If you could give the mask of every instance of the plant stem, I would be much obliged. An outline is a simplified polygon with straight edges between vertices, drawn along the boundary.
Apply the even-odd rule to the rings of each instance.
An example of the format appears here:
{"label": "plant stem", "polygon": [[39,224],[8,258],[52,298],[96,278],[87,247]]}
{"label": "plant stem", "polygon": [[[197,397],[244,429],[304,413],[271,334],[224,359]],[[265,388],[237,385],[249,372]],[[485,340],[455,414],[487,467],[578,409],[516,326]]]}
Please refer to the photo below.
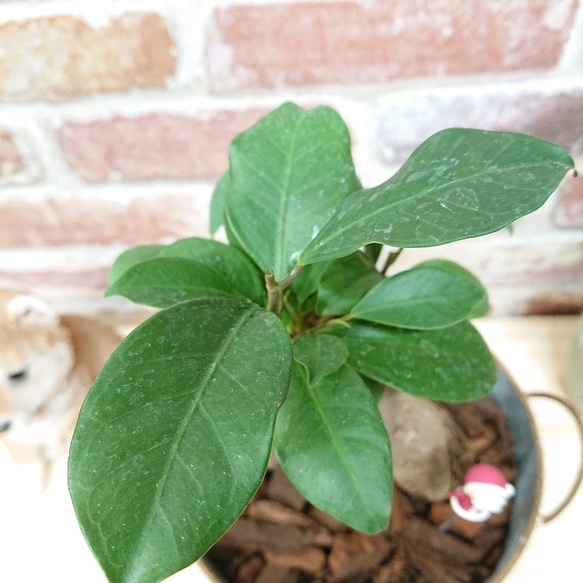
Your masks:
{"label": "plant stem", "polygon": [[272,271],[267,271],[264,275],[268,297],[267,310],[281,316],[283,305],[283,290],[288,287],[301,272],[304,266],[296,265],[290,274],[279,283],[276,280]]}
{"label": "plant stem", "polygon": [[313,326],[302,332],[298,335],[307,335],[311,334],[328,327],[335,325],[348,325],[348,322],[354,317],[350,314],[348,314],[339,317],[335,316],[324,316],[318,319],[317,323]]}
{"label": "plant stem", "polygon": [[267,310],[280,316],[283,306],[283,296],[281,288],[276,280],[272,271],[267,271],[265,274],[265,280],[268,297]]}
{"label": "plant stem", "polygon": [[279,285],[282,291],[290,285],[298,276],[302,271],[305,267],[302,265],[296,264],[289,276],[288,276],[281,281]]}
{"label": "plant stem", "polygon": [[386,274],[386,273],[391,265],[392,266],[398,258],[401,253],[402,253],[403,249],[404,248],[399,248],[398,250],[389,253],[380,271],[382,274]]}
{"label": "plant stem", "polygon": [[299,331],[302,329],[301,305],[294,307],[289,301],[289,294],[283,294],[283,305],[289,314],[291,318],[292,323],[292,327],[290,333],[292,337]]}

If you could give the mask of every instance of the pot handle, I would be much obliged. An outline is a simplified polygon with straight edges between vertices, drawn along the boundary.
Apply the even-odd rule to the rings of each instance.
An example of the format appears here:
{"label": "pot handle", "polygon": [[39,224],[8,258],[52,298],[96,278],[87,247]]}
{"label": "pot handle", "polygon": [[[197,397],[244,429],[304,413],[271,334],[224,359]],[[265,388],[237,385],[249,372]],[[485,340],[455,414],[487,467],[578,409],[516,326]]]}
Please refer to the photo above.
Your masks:
{"label": "pot handle", "polygon": [[539,524],[545,524],[551,521],[565,510],[574,497],[583,481],[583,422],[577,409],[567,400],[560,396],[553,394],[541,392],[526,393],[527,398],[542,398],[551,400],[556,402],[563,406],[563,408],[569,412],[575,423],[581,446],[582,454],[579,459],[579,463],[577,469],[573,482],[561,501],[552,511],[539,516]]}

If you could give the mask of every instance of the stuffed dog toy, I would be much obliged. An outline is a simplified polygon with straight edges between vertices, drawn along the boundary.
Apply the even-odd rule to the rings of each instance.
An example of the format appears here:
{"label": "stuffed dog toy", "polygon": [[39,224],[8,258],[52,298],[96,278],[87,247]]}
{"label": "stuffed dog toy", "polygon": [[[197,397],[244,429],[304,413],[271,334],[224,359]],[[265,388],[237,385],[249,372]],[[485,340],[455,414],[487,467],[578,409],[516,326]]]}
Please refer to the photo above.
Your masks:
{"label": "stuffed dog toy", "polygon": [[16,462],[34,462],[40,464],[43,488],[49,484],[55,462],[68,451],[68,446],[81,404],[96,375],[121,339],[115,331],[95,321],[78,316],[59,316],[51,305],[38,296],[24,292],[0,290],[0,438]]}

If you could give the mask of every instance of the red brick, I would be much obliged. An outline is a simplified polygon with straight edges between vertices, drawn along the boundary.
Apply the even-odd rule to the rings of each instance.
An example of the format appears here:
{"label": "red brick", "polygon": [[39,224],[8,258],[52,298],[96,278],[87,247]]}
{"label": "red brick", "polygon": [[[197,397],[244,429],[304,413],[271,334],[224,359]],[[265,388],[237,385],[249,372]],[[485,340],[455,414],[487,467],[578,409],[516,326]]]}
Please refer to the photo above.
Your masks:
{"label": "red brick", "polygon": [[6,22],[0,26],[0,44],[2,51],[0,58],[0,96],[6,98],[49,98],[75,96],[94,93],[123,91],[133,88],[145,88],[164,87],[167,78],[173,75],[175,70],[174,43],[165,22],[159,15],[147,13],[130,13],[111,19],[103,26],[93,27],[79,17],[63,15]]}
{"label": "red brick", "polygon": [[32,182],[38,178],[39,172],[38,162],[33,160],[23,139],[9,130],[0,127],[0,184],[15,184],[28,183]]}
{"label": "red brick", "polygon": [[136,195],[129,199],[96,198],[62,195],[35,202],[11,198],[0,202],[0,247],[62,246],[69,245],[122,243],[130,245],[157,242],[162,240],[195,235],[203,236],[209,233],[206,212],[199,209],[193,196],[188,194]]}
{"label": "red brick", "polygon": [[[576,178],[570,177],[565,180],[561,188],[559,201],[555,209],[554,220],[556,225],[563,228],[579,228],[583,227],[583,177],[579,176]],[[579,167],[579,172],[583,171],[583,168]],[[578,161],[581,166],[582,161]],[[583,126],[581,131],[583,135]]]}
{"label": "red brick", "polygon": [[35,289],[48,287],[82,289],[102,291],[107,288],[107,274],[109,269],[104,267],[98,268],[76,268],[58,269],[54,267],[49,269],[39,269],[33,268],[25,270],[6,269],[0,266],[0,287],[9,287],[19,289]]}
{"label": "red brick", "polygon": [[524,311],[525,315],[534,315],[538,316],[545,315],[576,315],[581,313],[583,309],[583,292],[576,293],[559,290],[554,292],[543,294],[530,298],[527,303]]}
{"label": "red brick", "polygon": [[423,141],[433,133],[448,127],[463,127],[523,132],[549,140],[563,146],[575,154],[583,149],[583,83],[553,85],[549,80],[546,84],[513,84],[502,86],[489,85],[476,90],[476,86],[452,87],[427,91],[396,92],[383,98],[379,110],[379,148],[385,161],[392,163],[400,163]]}
{"label": "red brick", "polygon": [[572,25],[577,7],[576,0],[507,0],[503,2],[480,2],[476,0],[396,0],[392,2],[347,0],[338,2],[302,2],[281,4],[239,5],[217,8],[207,43],[207,64],[212,86],[217,91],[286,85],[306,85],[326,83],[358,84],[421,76],[450,75],[490,72],[549,69],[557,64]]}
{"label": "red brick", "polygon": [[210,113],[195,117],[167,114],[152,114],[135,117],[117,117],[102,121],[74,122],[67,123],[59,133],[59,138],[66,160],[73,170],[87,180],[100,181],[115,178],[142,180],[162,178],[206,178],[219,176],[228,166],[228,148],[233,137],[251,125],[265,114],[266,110],[245,110]]}
{"label": "red brick", "polygon": [[399,271],[413,267],[417,263],[428,259],[443,258],[456,261],[474,273],[487,287],[494,286],[517,287],[523,285],[551,284],[559,288],[579,280],[583,286],[583,245],[578,241],[563,241],[551,234],[522,238],[509,235],[507,240],[502,243],[502,238],[506,236],[502,233],[496,239],[496,244],[477,241],[463,241],[439,247],[414,249],[407,249],[394,265]]}

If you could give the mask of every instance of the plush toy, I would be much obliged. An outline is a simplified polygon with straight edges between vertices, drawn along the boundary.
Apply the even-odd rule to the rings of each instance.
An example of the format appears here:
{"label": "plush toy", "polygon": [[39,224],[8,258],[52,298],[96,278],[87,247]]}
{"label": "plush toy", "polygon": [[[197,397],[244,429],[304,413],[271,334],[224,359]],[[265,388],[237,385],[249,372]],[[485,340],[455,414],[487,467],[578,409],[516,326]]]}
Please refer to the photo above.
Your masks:
{"label": "plush toy", "polygon": [[112,329],[93,320],[77,316],[59,316],[54,308],[42,298],[32,294],[9,290],[0,290],[0,437],[15,461],[40,463],[43,486],[47,485],[55,463],[67,450],[79,409],[88,390],[105,361],[121,340],[120,336]]}
{"label": "plush toy", "polygon": [[472,467],[465,475],[462,488],[449,493],[450,503],[456,515],[471,522],[485,522],[494,514],[502,513],[509,500],[515,495],[515,489],[511,484],[507,483],[505,477],[499,469],[489,464],[481,463]]}

